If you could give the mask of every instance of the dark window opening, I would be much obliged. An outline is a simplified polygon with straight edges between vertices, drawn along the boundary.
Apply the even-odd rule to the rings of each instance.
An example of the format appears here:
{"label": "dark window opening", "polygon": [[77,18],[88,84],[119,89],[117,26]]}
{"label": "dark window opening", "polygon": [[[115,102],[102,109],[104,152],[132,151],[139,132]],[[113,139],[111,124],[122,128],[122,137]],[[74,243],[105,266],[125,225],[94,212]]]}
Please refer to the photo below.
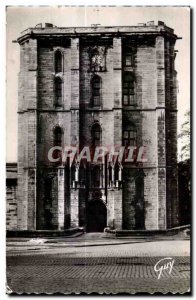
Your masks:
{"label": "dark window opening", "polygon": [[94,124],[96,125],[93,125],[91,133],[92,135],[92,144],[94,147],[99,146],[100,146],[101,142],[101,128],[99,124]]}
{"label": "dark window opening", "polygon": [[[57,146],[62,147],[62,141],[63,133],[61,128],[60,127],[56,127],[54,131],[54,147]],[[53,153],[53,158],[55,159],[60,158],[60,160],[56,163],[61,163],[62,154],[62,150],[56,149]]]}
{"label": "dark window opening", "polygon": [[130,146],[136,146],[137,137],[137,133],[134,127],[131,128],[123,131],[123,146],[127,147]]}
{"label": "dark window opening", "polygon": [[54,146],[62,146],[62,129],[60,127],[56,127],[54,131]]}
{"label": "dark window opening", "polygon": [[62,67],[63,63],[63,57],[61,52],[60,51],[56,51],[55,56],[55,73],[59,73],[62,72],[63,66]]}
{"label": "dark window opening", "polygon": [[55,104],[57,107],[61,107],[62,105],[62,88],[63,86],[62,79],[58,77],[56,78],[55,79]]}
{"label": "dark window opening", "polygon": [[130,72],[125,72],[123,79],[123,105],[127,106],[134,105],[135,105],[135,79],[134,75]]}
{"label": "dark window opening", "polygon": [[101,86],[101,80],[99,76],[94,76],[92,80],[91,86],[92,88],[92,106],[100,106],[101,104],[101,92],[100,94]]}

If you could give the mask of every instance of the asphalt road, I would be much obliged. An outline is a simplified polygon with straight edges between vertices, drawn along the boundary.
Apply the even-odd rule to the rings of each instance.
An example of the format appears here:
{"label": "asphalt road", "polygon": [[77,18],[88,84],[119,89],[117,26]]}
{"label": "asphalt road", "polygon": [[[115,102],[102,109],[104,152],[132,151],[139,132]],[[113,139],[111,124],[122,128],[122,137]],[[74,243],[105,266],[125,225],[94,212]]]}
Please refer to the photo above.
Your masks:
{"label": "asphalt road", "polygon": [[[130,239],[105,239],[99,234],[87,234],[80,237],[63,239],[7,239],[7,278],[8,292],[21,293],[105,293],[156,293],[184,293],[190,291],[190,241],[178,238],[169,240],[157,239],[142,239],[138,238]],[[169,259],[158,262],[164,258],[169,258]]]}

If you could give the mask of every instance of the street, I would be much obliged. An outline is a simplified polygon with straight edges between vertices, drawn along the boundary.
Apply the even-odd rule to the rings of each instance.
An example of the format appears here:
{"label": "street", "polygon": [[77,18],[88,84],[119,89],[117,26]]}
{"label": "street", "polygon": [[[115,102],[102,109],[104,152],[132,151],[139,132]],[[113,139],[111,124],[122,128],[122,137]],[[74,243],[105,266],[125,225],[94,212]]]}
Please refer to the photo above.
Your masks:
{"label": "street", "polygon": [[[190,291],[190,240],[179,237],[171,237],[164,240],[163,237],[155,237],[140,238],[136,237],[128,238],[104,238],[102,233],[89,233],[73,238],[55,238],[39,239],[11,238],[7,239],[7,281],[8,289],[16,293],[90,293],[94,292],[99,293],[134,293],[138,292],[153,293],[157,292],[162,293],[184,293]],[[169,259],[173,261],[173,265],[171,269],[164,267],[164,261],[166,266]]]}

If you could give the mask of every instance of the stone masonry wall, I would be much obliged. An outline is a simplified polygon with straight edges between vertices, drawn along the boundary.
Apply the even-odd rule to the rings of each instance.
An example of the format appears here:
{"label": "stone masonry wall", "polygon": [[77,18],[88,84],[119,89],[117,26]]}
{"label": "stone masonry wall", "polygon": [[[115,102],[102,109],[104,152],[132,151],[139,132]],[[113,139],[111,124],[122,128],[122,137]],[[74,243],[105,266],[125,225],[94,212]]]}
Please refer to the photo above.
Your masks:
{"label": "stone masonry wall", "polygon": [[166,89],[165,94],[166,92],[166,108],[167,106],[166,115],[166,119],[165,123],[166,129],[166,141],[167,139],[166,148],[166,178],[167,210],[167,222],[168,228],[178,226],[179,222],[179,209],[178,196],[177,173],[177,99],[176,80],[175,61],[175,57],[174,46],[175,42],[171,39],[166,39],[165,44],[165,76],[166,84],[165,82]]}
{"label": "stone masonry wall", "polygon": [[[21,66],[19,75],[18,156],[18,186],[17,199],[18,229],[43,229],[47,228],[45,212],[44,185],[45,180],[52,175],[52,203],[48,209],[52,215],[51,228],[61,230],[65,228],[85,225],[85,212],[88,191],[76,189],[70,186],[70,172],[55,166],[48,159],[48,151],[54,144],[54,130],[57,126],[61,126],[63,132],[62,145],[89,146],[92,142],[91,131],[93,124],[98,122],[102,130],[102,146],[122,145],[122,132],[130,123],[135,126],[137,133],[137,146],[146,146],[146,162],[124,166],[123,174],[123,189],[107,190],[107,225],[115,228],[134,229],[141,227],[151,230],[160,229],[177,225],[178,219],[177,185],[176,162],[177,144],[176,135],[177,131],[176,90],[176,74],[174,66],[174,41],[166,38],[161,34],[156,36],[150,35],[131,36],[122,38],[117,35],[113,37],[82,37],[76,36],[50,39],[31,39],[21,44]],[[136,79],[135,88],[136,106],[123,107],[122,100],[123,61],[124,47],[128,44],[136,44],[135,60],[133,70]],[[105,49],[106,57],[106,70],[94,71],[90,70],[90,52],[95,45]],[[101,107],[92,107],[92,101],[91,80],[96,73],[101,79]],[[63,101],[61,107],[55,107],[55,95],[54,82],[57,75],[61,77],[63,82]],[[63,54],[63,69],[61,74],[55,74],[54,59],[57,49]],[[142,192],[137,187],[142,177]],[[138,222],[139,218],[143,218],[144,223]]]}
{"label": "stone masonry wall", "polygon": [[[136,104],[135,106],[125,107],[123,111],[123,128],[130,125],[134,126],[137,132],[137,136],[136,145],[139,147],[144,146],[146,162],[137,164],[133,163],[128,165],[124,168],[123,183],[123,229],[141,229],[154,230],[158,229],[158,181],[157,162],[158,158],[157,151],[158,136],[157,125],[157,79],[156,72],[157,68],[156,49],[156,40],[152,38],[146,38],[135,41],[136,48],[135,55],[135,60],[133,69],[136,79],[136,85],[135,90]],[[143,191],[137,186],[138,176],[143,184]],[[143,223],[138,220],[138,218],[143,218]],[[131,43],[131,41],[127,41],[126,43]]]}
{"label": "stone masonry wall", "polygon": [[6,229],[9,230],[16,230],[17,228],[17,195],[16,197],[17,185],[15,184],[13,185],[7,184],[6,191]]}
{"label": "stone masonry wall", "polygon": [[17,192],[18,208],[18,229],[36,229],[35,218],[36,188],[35,184],[36,180],[36,136],[37,124],[36,126],[37,118],[36,110],[37,104],[37,39],[31,39],[21,46],[21,58],[20,65],[19,83],[18,124],[18,141],[19,139],[18,148],[18,188]]}

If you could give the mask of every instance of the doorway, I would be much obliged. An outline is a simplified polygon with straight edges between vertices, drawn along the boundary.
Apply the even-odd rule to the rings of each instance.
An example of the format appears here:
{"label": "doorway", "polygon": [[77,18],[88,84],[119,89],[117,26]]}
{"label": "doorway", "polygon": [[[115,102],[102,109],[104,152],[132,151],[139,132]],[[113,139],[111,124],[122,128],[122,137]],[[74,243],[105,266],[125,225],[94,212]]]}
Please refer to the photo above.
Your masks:
{"label": "doorway", "polygon": [[105,205],[102,200],[98,199],[94,200],[92,200],[88,202],[87,209],[87,226],[86,231],[89,232],[103,232],[105,227],[106,227],[107,221],[107,210]]}

